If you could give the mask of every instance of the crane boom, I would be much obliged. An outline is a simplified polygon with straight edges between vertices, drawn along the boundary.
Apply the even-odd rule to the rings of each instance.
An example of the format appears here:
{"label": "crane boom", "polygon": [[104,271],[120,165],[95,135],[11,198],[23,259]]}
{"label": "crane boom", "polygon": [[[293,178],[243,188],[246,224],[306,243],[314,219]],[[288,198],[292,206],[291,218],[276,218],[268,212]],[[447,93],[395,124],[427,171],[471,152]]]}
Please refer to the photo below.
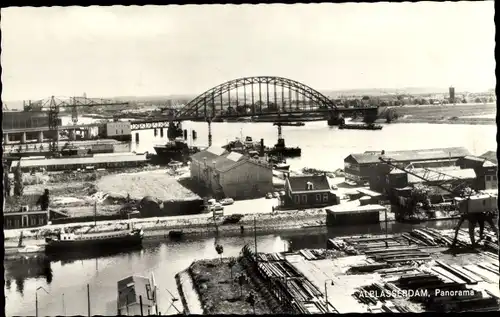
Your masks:
{"label": "crane boom", "polygon": [[[380,161],[388,165],[418,178],[424,181],[429,182],[433,182],[433,186],[438,187],[451,194],[455,195],[459,195],[459,189],[463,188],[465,182],[461,179],[457,177],[449,175],[445,173],[440,172],[425,168],[421,168],[424,170],[424,174],[420,175],[413,171],[414,167],[413,164],[410,164],[406,167],[402,167],[392,162],[390,158],[379,157]],[[450,188],[443,185],[448,184],[452,182],[459,182],[459,184]],[[431,179],[434,173],[435,179]]]}
{"label": "crane boom", "polygon": [[51,139],[49,148],[51,155],[55,156],[58,152],[58,148],[59,119],[60,108],[72,108],[72,121],[75,126],[78,122],[78,116],[77,107],[111,106],[116,105],[128,105],[130,102],[125,102],[101,99],[90,99],[86,97],[71,97],[69,102],[60,100],[52,96],[45,100],[40,100],[33,103],[29,101],[27,109],[29,110],[34,109],[31,105],[36,105],[36,111],[43,111],[44,108],[48,109],[48,120],[49,130],[54,134]]}

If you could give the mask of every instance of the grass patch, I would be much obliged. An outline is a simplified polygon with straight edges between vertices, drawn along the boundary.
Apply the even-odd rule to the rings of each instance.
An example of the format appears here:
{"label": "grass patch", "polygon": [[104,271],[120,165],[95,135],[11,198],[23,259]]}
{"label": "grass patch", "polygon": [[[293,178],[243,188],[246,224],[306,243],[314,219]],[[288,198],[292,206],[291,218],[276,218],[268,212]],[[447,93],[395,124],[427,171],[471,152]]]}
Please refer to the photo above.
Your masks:
{"label": "grass patch", "polygon": [[[205,314],[253,314],[253,308],[246,300],[249,294],[253,289],[248,281],[242,286],[241,290],[236,278],[241,273],[246,273],[237,260],[232,269],[232,280],[231,277],[231,270],[228,264],[230,259],[224,258],[222,262],[218,259],[197,261],[192,264],[190,268],[190,273],[200,298]],[[256,293],[255,314],[265,314],[270,313],[270,309],[266,304],[261,294]]]}

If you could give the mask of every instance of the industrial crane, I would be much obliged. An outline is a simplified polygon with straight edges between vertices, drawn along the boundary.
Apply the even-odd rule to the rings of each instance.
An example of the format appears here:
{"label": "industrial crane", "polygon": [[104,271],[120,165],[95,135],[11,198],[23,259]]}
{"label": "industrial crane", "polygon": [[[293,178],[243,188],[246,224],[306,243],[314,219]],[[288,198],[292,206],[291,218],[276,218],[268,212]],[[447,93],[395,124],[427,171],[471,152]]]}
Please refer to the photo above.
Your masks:
{"label": "industrial crane", "polygon": [[[90,99],[85,97],[70,97],[69,102],[60,100],[52,96],[45,100],[41,100],[33,103],[29,101],[28,106],[33,104],[38,106],[36,111],[43,111],[43,109],[48,109],[48,122],[49,130],[54,134],[50,143],[49,149],[53,157],[56,156],[58,152],[58,136],[60,126],[59,117],[60,108],[71,108],[72,114],[72,122],[75,126],[78,122],[78,107],[89,107],[106,106],[127,105],[130,103],[128,102],[117,101],[101,99]],[[30,106],[27,110],[32,109]]]}
{"label": "industrial crane", "polygon": [[[490,215],[493,210],[489,210],[492,208],[491,204],[486,204],[486,201],[483,201],[483,207],[472,211],[469,206],[471,198],[476,192],[472,189],[468,188],[467,182],[453,176],[440,172],[425,168],[421,168],[424,170],[424,174],[420,175],[412,171],[414,167],[412,163],[405,167],[402,167],[387,158],[379,157],[380,161],[388,165],[403,171],[425,181],[432,182],[432,185],[438,187],[455,196],[462,197],[461,203],[465,206],[464,210],[460,209],[462,213],[460,220],[455,229],[455,234],[453,243],[456,243],[459,229],[465,220],[469,220],[469,233],[472,245],[474,242],[474,228],[476,223],[479,223],[487,221],[495,232],[498,239],[498,231]],[[450,189],[443,185],[450,184]],[[480,229],[480,235],[482,235],[482,229]]]}
{"label": "industrial crane", "polygon": [[458,196],[463,196],[463,191],[468,185],[466,181],[457,177],[441,172],[426,168],[418,168],[425,172],[421,175],[420,175],[414,171],[415,168],[413,163],[408,164],[407,166],[403,167],[399,165],[393,160],[389,158],[379,157],[380,161],[390,166],[421,179],[426,182],[431,182],[433,186],[437,187],[453,195]]}

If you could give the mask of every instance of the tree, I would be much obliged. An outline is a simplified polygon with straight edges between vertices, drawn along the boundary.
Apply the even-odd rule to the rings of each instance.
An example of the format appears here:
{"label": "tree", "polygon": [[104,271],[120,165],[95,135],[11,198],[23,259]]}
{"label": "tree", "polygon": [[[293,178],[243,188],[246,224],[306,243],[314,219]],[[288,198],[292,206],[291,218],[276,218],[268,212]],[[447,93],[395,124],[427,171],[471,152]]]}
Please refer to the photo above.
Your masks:
{"label": "tree", "polygon": [[229,269],[230,267],[231,280],[233,280],[233,267],[235,266],[236,262],[237,261],[233,258],[231,258],[228,263]]}
{"label": "tree", "polygon": [[254,292],[255,291],[251,291],[248,296],[246,300],[252,307],[253,309],[253,313],[255,316],[255,308],[256,300],[256,296]]}
{"label": "tree", "polygon": [[386,121],[387,123],[391,123],[392,121],[397,119],[399,116],[397,112],[396,111],[392,109],[388,109],[385,114],[386,116]]}
{"label": "tree", "polygon": [[22,174],[20,166],[20,161],[18,161],[18,163],[14,173],[14,195],[17,196],[22,196],[24,191],[23,183],[22,178]]}
{"label": "tree", "polygon": [[10,196],[11,188],[11,182],[8,176],[8,172],[5,170],[7,170],[4,166],[4,190],[5,196]]}
{"label": "tree", "polygon": [[222,245],[218,244],[215,247],[216,252],[219,254],[221,262],[222,262],[222,255],[224,250]]}
{"label": "tree", "polygon": [[242,274],[240,274],[237,279],[238,279],[238,283],[240,287],[240,297],[244,295],[243,294],[242,288],[246,281],[246,275]]}

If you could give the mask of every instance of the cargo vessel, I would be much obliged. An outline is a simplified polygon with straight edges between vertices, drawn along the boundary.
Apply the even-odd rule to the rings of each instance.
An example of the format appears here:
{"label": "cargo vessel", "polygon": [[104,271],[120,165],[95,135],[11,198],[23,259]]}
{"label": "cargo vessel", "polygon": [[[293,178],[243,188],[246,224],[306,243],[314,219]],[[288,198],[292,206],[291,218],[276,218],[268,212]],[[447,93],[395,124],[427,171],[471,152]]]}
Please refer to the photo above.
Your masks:
{"label": "cargo vessel", "polygon": [[126,230],[100,233],[87,233],[83,234],[67,233],[63,231],[59,233],[54,237],[47,237],[46,240],[45,253],[49,255],[70,252],[80,252],[100,250],[111,249],[115,250],[119,249],[137,247],[142,245],[143,233],[142,229],[130,229]]}
{"label": "cargo vessel", "polygon": [[156,153],[156,159],[163,162],[168,163],[174,161],[183,162],[192,154],[199,152],[200,149],[197,147],[191,147],[181,138],[176,138],[175,140],[169,141],[163,145],[157,145],[153,147]]}

